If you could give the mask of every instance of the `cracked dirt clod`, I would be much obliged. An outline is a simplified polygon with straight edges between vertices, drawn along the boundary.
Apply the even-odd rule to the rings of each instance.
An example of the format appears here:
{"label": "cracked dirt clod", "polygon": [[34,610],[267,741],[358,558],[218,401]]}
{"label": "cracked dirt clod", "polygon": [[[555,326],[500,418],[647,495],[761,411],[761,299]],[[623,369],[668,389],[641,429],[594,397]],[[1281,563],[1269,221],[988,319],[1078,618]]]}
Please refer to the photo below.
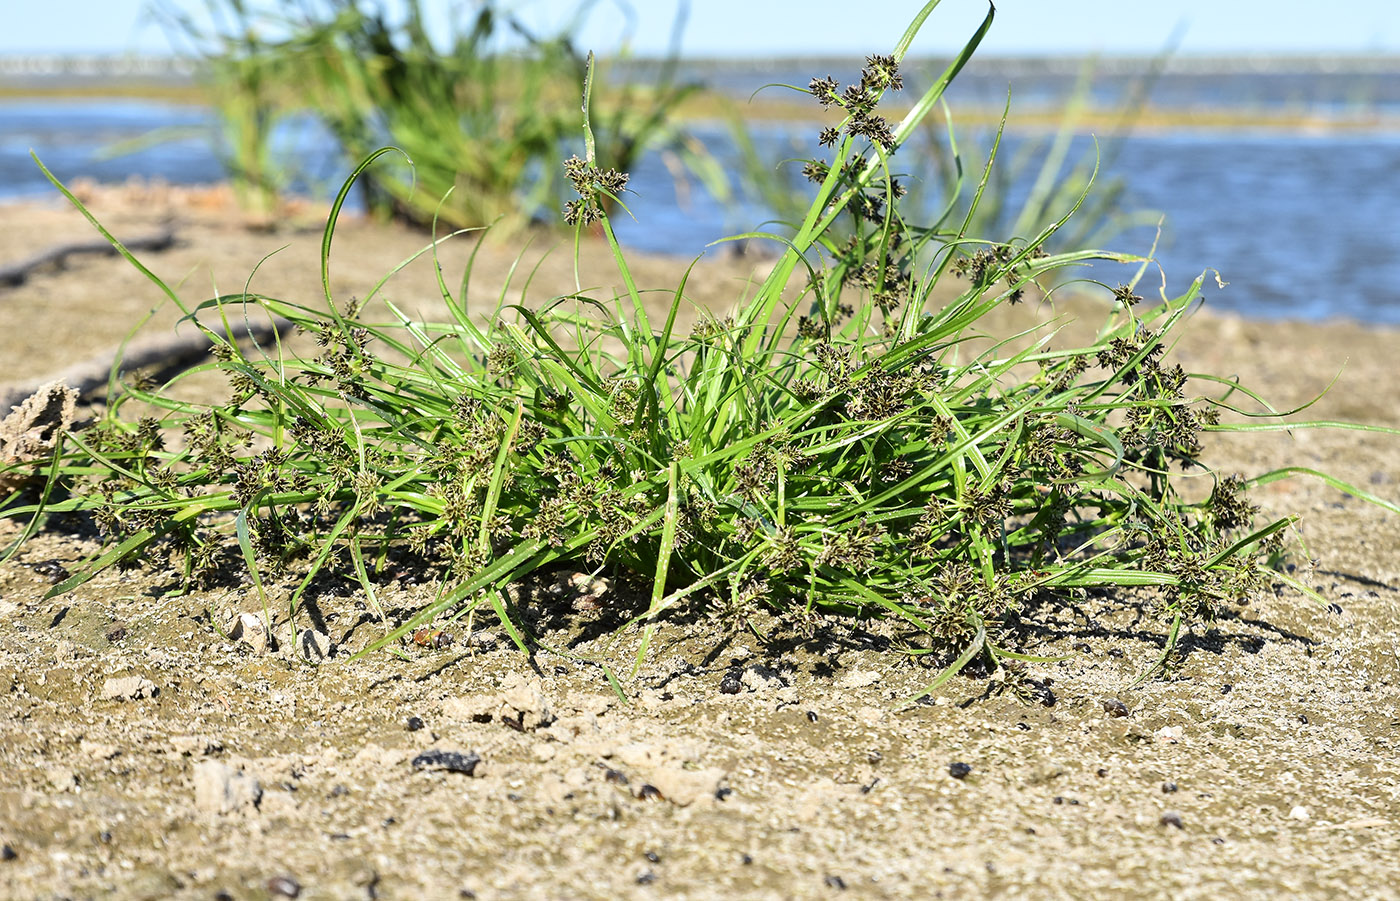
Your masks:
{"label": "cracked dirt clod", "polygon": [[105,700],[136,700],[154,697],[159,694],[159,689],[151,680],[141,676],[112,677],[105,681],[100,696]]}
{"label": "cracked dirt clod", "polygon": [[[42,460],[51,453],[59,436],[74,425],[77,393],[62,383],[54,382],[45,385],[11,411],[0,411],[7,414],[0,422],[0,469],[11,464]],[[19,471],[0,473],[0,498],[39,476],[37,472]]]}
{"label": "cracked dirt clod", "polygon": [[193,779],[196,808],[207,814],[214,815],[228,814],[257,807],[262,798],[263,790],[260,782],[252,776],[231,766],[215,760],[201,760],[193,766]]}

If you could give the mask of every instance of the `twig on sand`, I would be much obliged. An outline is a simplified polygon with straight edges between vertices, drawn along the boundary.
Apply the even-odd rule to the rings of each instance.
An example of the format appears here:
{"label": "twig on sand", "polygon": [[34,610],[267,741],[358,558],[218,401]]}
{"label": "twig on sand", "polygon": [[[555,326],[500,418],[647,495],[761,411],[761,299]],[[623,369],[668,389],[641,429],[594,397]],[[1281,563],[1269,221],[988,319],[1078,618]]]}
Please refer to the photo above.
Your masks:
{"label": "twig on sand", "polygon": [[[45,385],[55,382],[64,383],[83,397],[107,385],[112,368],[119,363],[121,373],[156,365],[165,370],[188,366],[207,355],[212,341],[201,331],[192,331],[182,335],[172,335],[132,342],[123,348],[114,348],[44,377],[8,384],[0,384],[0,416],[17,406]],[[275,331],[285,331],[294,327],[290,321],[280,318],[265,324],[242,323],[230,325],[230,340],[252,339],[259,342],[271,339]]]}
{"label": "twig on sand", "polygon": [[[70,256],[85,254],[97,254],[114,255],[118,252],[112,244],[104,240],[70,242],[56,245],[17,263],[0,266],[0,286],[13,287],[23,284],[35,270],[48,265],[62,266]],[[123,245],[129,250],[160,251],[168,249],[175,244],[175,236],[173,230],[167,229],[162,232],[125,241]]]}

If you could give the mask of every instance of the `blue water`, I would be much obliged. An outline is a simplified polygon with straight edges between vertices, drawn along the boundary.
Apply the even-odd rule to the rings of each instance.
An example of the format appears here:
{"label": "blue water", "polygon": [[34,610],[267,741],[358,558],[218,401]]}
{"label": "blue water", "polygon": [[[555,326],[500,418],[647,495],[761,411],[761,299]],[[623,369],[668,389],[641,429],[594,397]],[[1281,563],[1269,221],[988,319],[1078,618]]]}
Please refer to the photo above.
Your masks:
{"label": "blue water", "polygon": [[[1209,305],[1254,317],[1345,318],[1400,325],[1400,133],[1248,134],[1197,131],[1127,137],[1106,149],[1101,184],[1120,178],[1125,186],[1122,209],[1158,211],[1165,220],[1157,254],[1174,297],[1207,267],[1218,269],[1228,287],[1206,291]],[[222,175],[208,112],[196,108],[147,102],[0,102],[0,199],[52,195],[53,190],[29,158],[31,147],[62,180],[85,176],[113,182],[135,175],[183,184],[217,181]],[[693,183],[689,192],[679,192],[661,158],[651,154],[632,175],[629,204],[637,221],[621,218],[616,227],[623,243],[645,250],[695,256],[709,241],[759,225],[770,213],[750,197],[724,207]],[[292,122],[278,134],[279,155],[298,164],[303,189],[326,196],[349,169],[314,122]],[[784,125],[762,129],[760,140],[775,156],[792,156],[792,142],[816,150],[807,127]],[[104,155],[109,147],[158,129],[183,136],[116,157]],[[1121,232],[1108,244],[1113,249],[1144,253],[1152,246],[1155,226]],[[723,162],[734,158],[733,146],[722,126],[699,128],[706,146]],[[1003,149],[1004,160],[1039,147],[1031,136],[1010,136]],[[907,147],[895,161],[917,178],[918,155]],[[1092,275],[1112,285],[1127,277],[1123,272],[1106,270]],[[1012,199],[1029,187],[1025,178],[1009,186]],[[1070,158],[1093,147],[1085,137]]]}

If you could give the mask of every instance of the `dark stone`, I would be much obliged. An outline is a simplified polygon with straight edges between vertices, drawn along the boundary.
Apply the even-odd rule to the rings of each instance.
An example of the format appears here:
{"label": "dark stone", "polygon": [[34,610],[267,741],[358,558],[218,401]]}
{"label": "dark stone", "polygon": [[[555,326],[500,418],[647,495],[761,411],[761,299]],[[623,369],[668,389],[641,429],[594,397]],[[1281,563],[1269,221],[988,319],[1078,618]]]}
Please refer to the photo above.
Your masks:
{"label": "dark stone", "polygon": [[413,732],[422,730],[425,726],[424,722],[420,717],[416,716],[410,716],[406,721],[406,727],[408,731]]}
{"label": "dark stone", "polygon": [[1108,716],[1116,718],[1127,717],[1130,713],[1129,709],[1125,703],[1119,699],[1115,698],[1105,698],[1100,702],[1104,711]]}
{"label": "dark stone", "polygon": [[413,758],[412,765],[415,769],[439,769],[471,776],[481,761],[480,756],[473,751],[466,754],[454,751],[446,751],[438,749],[430,749]]}
{"label": "dark stone", "polygon": [[963,779],[967,777],[973,769],[971,765],[963,762],[952,762],[948,769],[949,775],[956,779]]}

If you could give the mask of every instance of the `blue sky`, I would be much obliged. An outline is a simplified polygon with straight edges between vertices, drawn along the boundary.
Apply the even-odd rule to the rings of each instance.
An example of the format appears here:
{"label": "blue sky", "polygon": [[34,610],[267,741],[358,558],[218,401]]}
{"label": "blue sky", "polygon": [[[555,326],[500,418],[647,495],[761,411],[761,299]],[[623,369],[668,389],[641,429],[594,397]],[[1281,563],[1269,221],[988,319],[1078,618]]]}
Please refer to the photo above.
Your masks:
{"label": "blue sky", "polygon": [[[1338,0],[1325,4],[1304,0],[999,0],[997,22],[983,49],[983,54],[1151,53],[1161,49],[1180,28],[1180,53],[1400,53],[1400,0]],[[697,56],[745,56],[815,54],[863,54],[891,47],[920,3],[912,0],[691,0],[683,50]],[[138,24],[146,0],[0,0],[0,54],[47,52],[160,52],[168,47],[158,28]],[[579,44],[602,51],[615,50],[626,19],[620,11],[625,4],[634,10],[633,48],[640,53],[659,53],[665,48],[678,0],[600,0],[592,11]],[[939,53],[959,47],[986,11],[986,0],[944,0],[922,31],[914,52]],[[560,23],[578,4],[573,0],[517,0],[515,5],[536,24]],[[447,10],[473,4],[459,0],[422,0],[445,18]],[[204,0],[173,0],[188,9],[202,8]]]}

